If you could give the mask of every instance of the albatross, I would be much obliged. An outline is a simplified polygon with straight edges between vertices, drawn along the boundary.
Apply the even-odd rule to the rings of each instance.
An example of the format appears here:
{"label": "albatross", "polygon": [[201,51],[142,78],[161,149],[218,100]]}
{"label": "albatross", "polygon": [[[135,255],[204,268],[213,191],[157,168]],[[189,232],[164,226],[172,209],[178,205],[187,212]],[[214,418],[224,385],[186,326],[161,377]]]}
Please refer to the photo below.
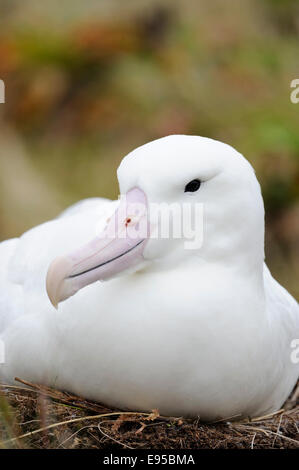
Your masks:
{"label": "albatross", "polygon": [[[235,417],[254,417],[274,412],[282,406],[298,379],[299,366],[295,348],[299,341],[299,308],[297,302],[272,276],[264,261],[264,207],[260,187],[252,167],[240,153],[227,144],[199,136],[171,135],[143,145],[126,156],[117,171],[121,197],[118,201],[96,198],[79,202],[54,219],[30,230],[18,238],[0,243],[0,339],[5,350],[5,357],[0,367],[0,378],[3,383],[13,383],[15,377],[64,390],[118,408],[137,411],[159,410],[161,414],[175,416],[198,416],[205,421]],[[151,207],[202,208],[202,224],[195,229],[201,231],[200,242],[189,247],[185,236],[159,236],[159,219]],[[169,211],[172,223],[178,222],[179,210]],[[183,227],[191,221],[192,209],[183,217]]]}

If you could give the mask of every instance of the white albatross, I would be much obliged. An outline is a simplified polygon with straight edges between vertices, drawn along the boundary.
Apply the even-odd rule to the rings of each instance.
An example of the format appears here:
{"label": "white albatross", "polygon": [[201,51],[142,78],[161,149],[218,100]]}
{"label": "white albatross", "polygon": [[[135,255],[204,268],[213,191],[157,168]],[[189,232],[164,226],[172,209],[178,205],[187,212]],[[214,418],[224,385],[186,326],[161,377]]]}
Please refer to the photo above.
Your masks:
{"label": "white albatross", "polygon": [[[0,337],[5,345],[5,363],[0,366],[1,381],[12,384],[16,376],[30,381],[55,387],[123,409],[150,410],[157,408],[163,415],[198,416],[204,421],[239,416],[257,416],[273,412],[280,408],[294,386],[299,374],[299,364],[293,349],[299,336],[299,308],[292,296],[274,280],[264,262],[264,210],[260,187],[251,166],[245,158],[230,146],[210,139],[196,136],[173,135],[149,143],[135,150],[123,159],[118,171],[121,194],[128,194],[125,202],[96,199],[79,202],[56,219],[34,228],[19,238],[0,243]],[[185,249],[185,239],[161,239],[151,237],[152,223],[148,207],[152,203],[204,204],[203,244],[197,249]],[[137,202],[146,209],[138,214],[126,213],[118,228],[125,236],[110,236],[111,224],[128,201]],[[130,237],[128,229],[144,222],[148,235],[135,239]],[[105,236],[99,235],[100,228],[104,229]]]}

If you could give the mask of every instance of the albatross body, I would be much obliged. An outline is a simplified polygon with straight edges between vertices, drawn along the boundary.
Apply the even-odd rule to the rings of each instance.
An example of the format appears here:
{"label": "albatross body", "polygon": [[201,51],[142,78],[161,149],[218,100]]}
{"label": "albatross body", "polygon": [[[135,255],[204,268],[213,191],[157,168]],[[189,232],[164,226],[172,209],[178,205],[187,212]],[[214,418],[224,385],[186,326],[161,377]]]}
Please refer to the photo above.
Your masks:
{"label": "albatross body", "polygon": [[[120,193],[126,197],[117,201],[94,199],[80,202],[55,219],[31,230],[18,238],[0,243],[0,337],[5,345],[5,363],[0,366],[1,382],[13,383],[15,377],[51,386],[120,408],[145,411],[158,408],[161,414],[176,416],[199,416],[203,421],[245,416],[257,416],[273,412],[280,408],[296,383],[299,373],[299,366],[294,349],[299,335],[299,308],[292,296],[274,280],[264,262],[264,210],[260,188],[252,168],[245,158],[230,146],[207,138],[180,135],[162,138],[138,148],[123,159],[118,171]],[[203,207],[202,242],[198,245],[186,246],[186,237],[153,237],[160,225],[153,217],[150,206]]]}

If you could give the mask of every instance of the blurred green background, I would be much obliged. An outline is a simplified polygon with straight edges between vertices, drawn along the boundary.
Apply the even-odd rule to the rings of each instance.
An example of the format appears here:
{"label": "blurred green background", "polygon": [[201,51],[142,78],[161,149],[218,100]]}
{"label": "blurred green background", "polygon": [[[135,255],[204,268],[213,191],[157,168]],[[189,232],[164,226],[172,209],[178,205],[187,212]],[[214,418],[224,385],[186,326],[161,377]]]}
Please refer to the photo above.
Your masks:
{"label": "blurred green background", "polygon": [[263,191],[266,208],[266,251],[268,264],[276,278],[298,298],[299,294],[299,216],[299,106],[290,102],[290,81],[299,77],[299,2],[295,0],[190,0],[186,1],[102,0],[51,0],[37,1],[0,0],[0,77],[6,84],[6,103],[0,106],[0,240],[19,235],[29,228],[54,216],[68,205],[82,198],[93,196],[117,197],[118,190],[115,172],[123,156],[135,147],[155,138],[173,133],[198,134],[222,140],[234,146],[246,156],[254,166]]}

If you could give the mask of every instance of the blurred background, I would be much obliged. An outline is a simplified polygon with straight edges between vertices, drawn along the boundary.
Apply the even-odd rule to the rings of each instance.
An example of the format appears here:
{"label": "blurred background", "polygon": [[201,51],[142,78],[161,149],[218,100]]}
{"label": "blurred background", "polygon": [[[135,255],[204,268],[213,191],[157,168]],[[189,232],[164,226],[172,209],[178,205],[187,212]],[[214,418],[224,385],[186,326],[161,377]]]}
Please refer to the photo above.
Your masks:
{"label": "blurred background", "polygon": [[118,187],[115,172],[123,156],[136,147],[146,142],[171,133],[197,134],[219,139],[232,145],[244,154],[254,166],[263,191],[266,208],[266,251],[267,261],[275,277],[299,298],[299,106],[290,102],[290,81],[299,77],[299,2],[295,0],[189,0],[185,2],[173,0],[80,0],[26,0],[0,0],[0,77],[6,84],[6,104],[0,104],[0,240],[19,235],[31,227],[55,216],[58,212],[79,199],[94,196],[118,197]]}

